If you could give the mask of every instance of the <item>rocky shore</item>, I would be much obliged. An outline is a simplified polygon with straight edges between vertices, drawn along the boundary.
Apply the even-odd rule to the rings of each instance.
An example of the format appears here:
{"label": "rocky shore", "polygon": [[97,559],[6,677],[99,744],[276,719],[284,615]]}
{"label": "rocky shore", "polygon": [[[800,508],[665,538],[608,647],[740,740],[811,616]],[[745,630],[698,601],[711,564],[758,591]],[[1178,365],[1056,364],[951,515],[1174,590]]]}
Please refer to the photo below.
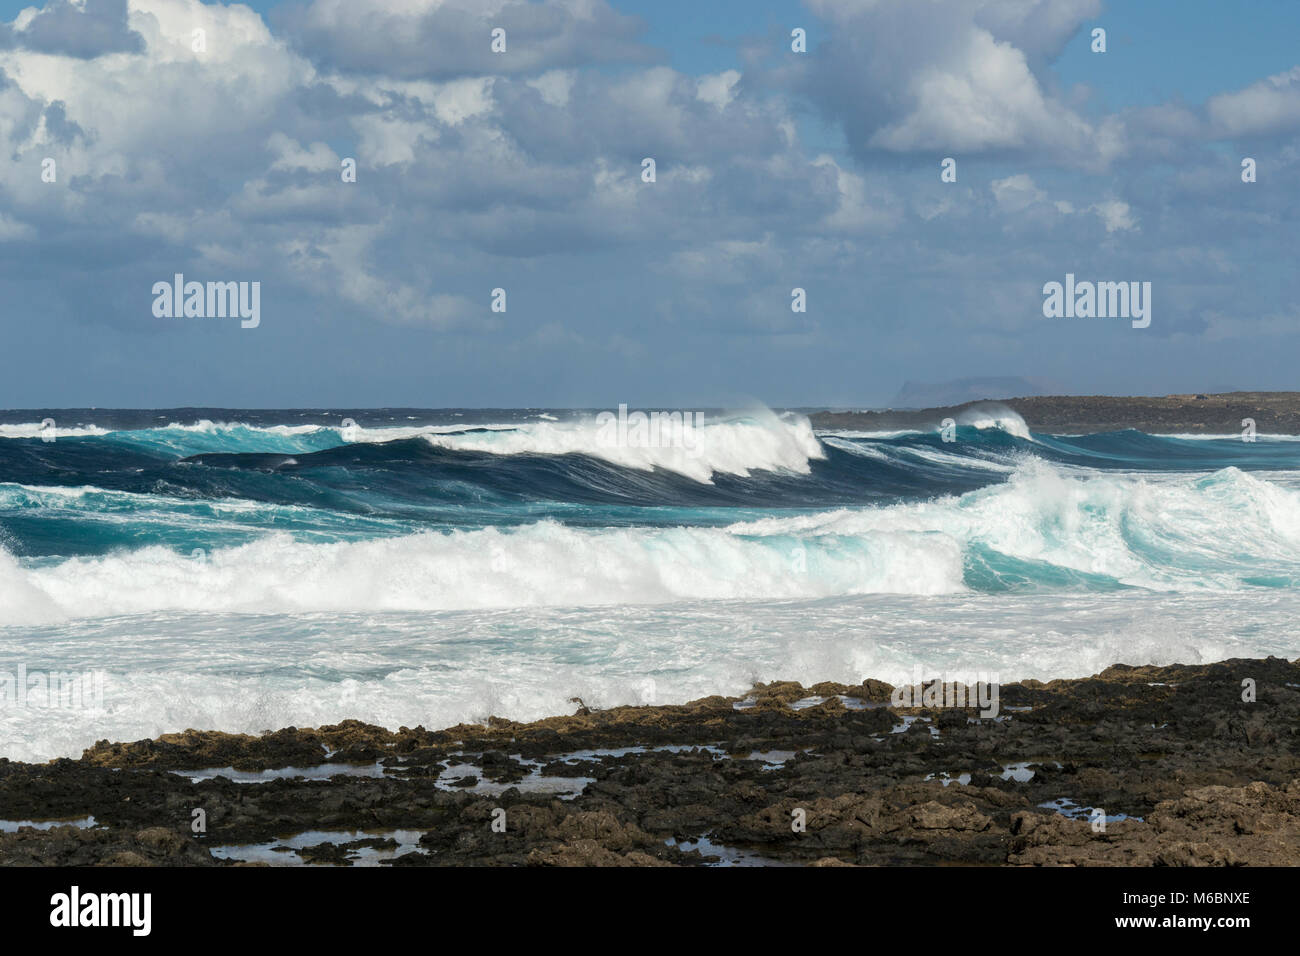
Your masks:
{"label": "rocky shore", "polygon": [[1086,434],[1131,429],[1153,434],[1241,434],[1243,419],[1253,419],[1259,434],[1300,434],[1300,392],[1235,392],[1225,393],[1172,395],[1155,397],[1079,396],[1043,396],[974,401],[959,405],[925,409],[848,412],[816,412],[809,416],[814,428],[874,431],[933,428],[949,416],[960,423],[962,414],[1006,407],[1020,415],[1034,432],[1059,434]]}
{"label": "rocky shore", "polygon": [[134,743],[99,742],[80,758],[42,764],[0,763],[0,865],[509,865],[1300,865],[1300,663],[1271,658],[1163,667],[1114,666],[1089,679],[1003,685],[996,717],[961,707],[893,707],[888,684],[760,684],[744,697],[710,697],[684,705],[590,710],[525,724],[494,718],[486,725],[389,730],[353,721],[312,729],[289,728],[258,737],[192,730]]}

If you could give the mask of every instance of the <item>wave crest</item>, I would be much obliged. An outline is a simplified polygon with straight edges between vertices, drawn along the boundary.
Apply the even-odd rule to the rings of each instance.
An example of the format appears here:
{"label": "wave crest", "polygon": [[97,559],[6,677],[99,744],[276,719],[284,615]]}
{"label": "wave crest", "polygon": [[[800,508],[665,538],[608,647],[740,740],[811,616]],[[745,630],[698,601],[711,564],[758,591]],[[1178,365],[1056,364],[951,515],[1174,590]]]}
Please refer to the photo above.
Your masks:
{"label": "wave crest", "polygon": [[1230,468],[1202,477],[1092,476],[1031,459],[1006,482],[962,495],[923,502],[767,518],[719,528],[573,528],[550,519],[508,531],[486,528],[324,544],[303,542],[283,533],[213,552],[202,561],[159,547],[86,558],[24,563],[0,552],[0,624],[10,624],[168,610],[294,612],[390,610],[423,611],[500,607],[673,603],[681,601],[810,599],[865,593],[942,594],[969,589],[993,591],[1016,587],[1137,588],[1182,592],[1294,586],[1300,582],[1300,493]]}
{"label": "wave crest", "polygon": [[612,430],[595,418],[571,422],[538,422],[507,430],[425,434],[425,439],[438,447],[506,455],[530,454],[549,455],[581,454],[637,470],[665,469],[708,484],[716,473],[747,477],[754,471],[786,471],[808,475],[811,461],[826,456],[807,418],[793,415],[779,416],[767,410],[687,429],[688,441],[663,440],[657,443],[611,440]]}

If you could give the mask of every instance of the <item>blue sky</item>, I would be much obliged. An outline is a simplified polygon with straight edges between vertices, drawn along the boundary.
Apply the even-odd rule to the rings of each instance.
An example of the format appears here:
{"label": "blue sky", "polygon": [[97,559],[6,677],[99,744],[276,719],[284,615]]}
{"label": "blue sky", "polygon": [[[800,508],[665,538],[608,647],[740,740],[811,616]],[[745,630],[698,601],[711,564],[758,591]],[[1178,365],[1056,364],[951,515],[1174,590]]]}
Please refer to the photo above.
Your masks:
{"label": "blue sky", "polygon": [[[1300,4],[1279,1],[1107,3],[1097,0],[329,0],[226,6],[187,0],[54,0],[41,7],[0,1],[0,227],[1,406],[544,406],[885,405],[904,383],[1001,376],[1052,391],[1131,394],[1298,387],[1300,201]],[[1042,286],[1065,277],[1152,283],[1152,322],[1044,318]],[[152,287],[180,272],[189,280],[260,282],[261,323],[154,316]],[[507,52],[489,51],[491,28],[507,28]],[[807,30],[808,53],[790,51],[792,28]],[[957,159],[957,182],[940,182],[942,158]],[[1241,158],[1256,159],[1258,181],[1241,182]],[[1107,52],[1090,51],[1093,28],[1107,30]],[[340,181],[342,159],[356,159],[357,182]],[[641,181],[642,158],[655,157],[657,182]],[[807,312],[790,311],[794,287],[806,289]],[[506,289],[506,312],[491,311],[494,288]]]}

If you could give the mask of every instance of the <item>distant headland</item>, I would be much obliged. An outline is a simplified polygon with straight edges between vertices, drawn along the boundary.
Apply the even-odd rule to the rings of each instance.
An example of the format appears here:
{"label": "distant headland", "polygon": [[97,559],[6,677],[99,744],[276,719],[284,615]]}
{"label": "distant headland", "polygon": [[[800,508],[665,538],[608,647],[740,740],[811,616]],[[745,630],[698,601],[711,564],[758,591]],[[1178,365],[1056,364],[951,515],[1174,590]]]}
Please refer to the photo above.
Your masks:
{"label": "distant headland", "polygon": [[955,405],[921,409],[890,409],[879,411],[820,411],[809,415],[814,427],[823,429],[884,430],[938,427],[945,417],[961,421],[961,417],[1001,408],[1016,412],[1033,431],[1061,434],[1080,434],[1132,429],[1149,433],[1234,434],[1242,432],[1244,419],[1252,419],[1258,434],[1300,434],[1300,392],[1232,392],[1151,396],[1041,396],[978,400]]}

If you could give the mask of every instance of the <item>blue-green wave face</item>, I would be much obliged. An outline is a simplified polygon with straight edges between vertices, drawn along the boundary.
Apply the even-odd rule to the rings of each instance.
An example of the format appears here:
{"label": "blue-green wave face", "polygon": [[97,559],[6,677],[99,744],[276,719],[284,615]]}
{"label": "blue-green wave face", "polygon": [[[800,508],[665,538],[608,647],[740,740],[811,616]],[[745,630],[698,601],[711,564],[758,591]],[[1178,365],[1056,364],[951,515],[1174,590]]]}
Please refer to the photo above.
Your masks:
{"label": "blue-green wave face", "polygon": [[562,711],[575,694],[601,705],[677,702],[766,680],[911,680],[914,667],[974,667],[1012,678],[1078,676],[1111,664],[1209,660],[1295,651],[1293,622],[1300,609],[1300,441],[1282,437],[1190,439],[1128,431],[1082,436],[1031,435],[1015,417],[962,423],[953,434],[816,432],[798,415],[716,414],[655,436],[610,428],[595,413],[207,411],[197,420],[177,412],[58,411],[53,429],[36,418],[0,424],[0,668],[104,669],[111,681],[104,709],[84,712],[0,711],[0,755],[40,759],[77,752],[97,738],[135,739],[189,726],[248,732],[355,717],[382,724],[444,726],[496,713],[526,720]]}
{"label": "blue-green wave face", "polygon": [[[591,592],[542,581],[516,599],[586,603],[771,594],[814,597],[874,592],[945,593],[960,590],[1293,587],[1299,555],[1300,516],[1292,478],[1300,467],[1300,440],[1187,439],[1128,431],[1074,437],[1032,435],[1015,419],[960,426],[955,433],[814,433],[804,418],[761,413],[728,416],[657,436],[618,435],[594,417],[513,414],[500,421],[425,420],[329,423],[268,419],[123,428],[106,419],[44,434],[34,425],[0,425],[0,532],[7,555],[34,573],[96,575],[128,574],[131,562],[191,562],[195,554],[240,565],[260,580],[284,574],[281,591],[303,581],[285,571],[300,561],[318,569],[327,592],[331,561],[340,569],[368,554],[425,568],[424,586],[391,597],[397,606],[448,607],[493,602],[473,593],[510,595],[492,563],[538,559],[556,579],[581,573]],[[660,559],[681,565],[682,580],[622,589],[590,573],[596,564],[614,576]],[[123,606],[148,607],[149,600],[122,583]],[[450,584],[477,563],[472,582]]]}

